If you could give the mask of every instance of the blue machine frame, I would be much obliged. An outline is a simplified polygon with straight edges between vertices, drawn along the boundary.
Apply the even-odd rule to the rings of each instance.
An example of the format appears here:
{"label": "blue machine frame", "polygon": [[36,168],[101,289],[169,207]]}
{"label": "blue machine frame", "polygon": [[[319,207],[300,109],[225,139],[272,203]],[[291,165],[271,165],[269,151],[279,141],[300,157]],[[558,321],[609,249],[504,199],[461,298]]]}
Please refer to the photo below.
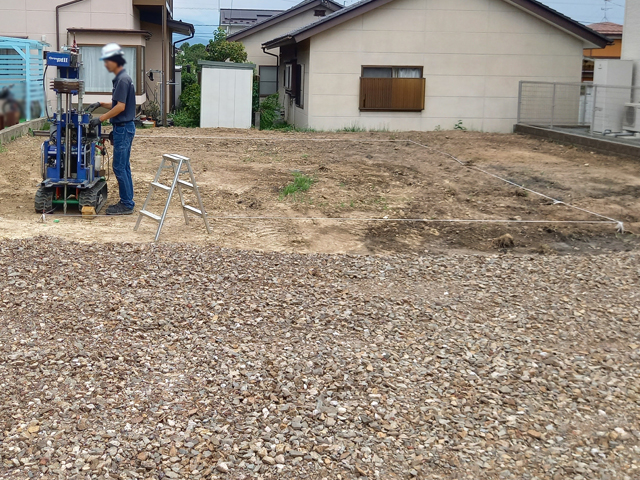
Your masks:
{"label": "blue machine frame", "polygon": [[[102,174],[101,165],[96,164],[96,152],[105,150],[101,137],[101,126],[90,127],[91,113],[83,111],[83,102],[84,84],[82,80],[82,59],[76,48],[61,52],[48,52],[46,57],[47,67],[57,67],[57,75],[53,83],[53,89],[57,95],[57,112],[52,116],[49,139],[42,144],[42,170],[43,180],[36,196],[35,209],[44,213],[54,210],[56,204],[63,204],[65,214],[68,204],[77,204],[81,207],[93,207],[96,214],[106,201],[107,194],[105,178]],[[72,108],[72,98],[77,95],[77,109]]]}

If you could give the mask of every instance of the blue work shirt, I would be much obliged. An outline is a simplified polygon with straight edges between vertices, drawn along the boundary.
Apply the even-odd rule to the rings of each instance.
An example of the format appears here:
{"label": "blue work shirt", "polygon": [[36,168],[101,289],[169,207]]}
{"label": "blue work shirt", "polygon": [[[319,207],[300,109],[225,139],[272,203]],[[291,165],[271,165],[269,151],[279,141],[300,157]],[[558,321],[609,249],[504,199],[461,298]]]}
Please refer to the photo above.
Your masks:
{"label": "blue work shirt", "polygon": [[131,78],[127,73],[125,69],[122,69],[113,80],[112,101],[112,108],[116,106],[119,101],[125,104],[125,110],[111,119],[111,124],[121,124],[135,120],[136,109],[135,87]]}

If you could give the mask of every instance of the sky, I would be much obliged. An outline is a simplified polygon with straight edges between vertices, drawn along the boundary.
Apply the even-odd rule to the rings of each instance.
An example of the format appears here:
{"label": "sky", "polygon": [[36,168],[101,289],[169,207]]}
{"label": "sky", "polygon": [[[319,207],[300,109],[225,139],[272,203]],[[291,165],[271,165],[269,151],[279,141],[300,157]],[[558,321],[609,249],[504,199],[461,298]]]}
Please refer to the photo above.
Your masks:
{"label": "sky", "polygon": [[[174,0],[174,19],[182,20],[194,24],[196,28],[196,37],[189,43],[207,43],[219,21],[218,4],[222,8],[248,8],[286,10],[302,0]],[[546,5],[584,24],[596,23],[604,20],[605,14],[604,8],[606,2],[607,8],[606,14],[608,21],[623,24],[625,0],[540,0]],[[337,0],[350,5],[357,0]]]}

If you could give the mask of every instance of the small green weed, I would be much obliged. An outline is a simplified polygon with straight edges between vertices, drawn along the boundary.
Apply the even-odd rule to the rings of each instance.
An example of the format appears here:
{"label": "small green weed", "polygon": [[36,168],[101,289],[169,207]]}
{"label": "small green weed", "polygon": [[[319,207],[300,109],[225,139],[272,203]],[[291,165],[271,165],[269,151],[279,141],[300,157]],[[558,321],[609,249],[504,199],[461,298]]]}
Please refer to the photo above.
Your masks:
{"label": "small green weed", "polygon": [[291,195],[295,198],[296,194],[299,193],[307,192],[310,188],[316,181],[313,177],[299,173],[293,173],[294,180],[282,189],[279,196],[279,200],[283,200],[284,198]]}
{"label": "small green weed", "polygon": [[341,129],[336,130],[336,131],[341,132],[367,132],[366,128],[360,126],[356,123],[352,123],[350,126],[346,126]]}
{"label": "small green weed", "polygon": [[463,121],[461,120],[459,120],[454,126],[454,130],[465,131],[467,131],[467,128],[463,125]]}
{"label": "small green weed", "polygon": [[304,127],[296,127],[292,125],[285,123],[275,123],[271,129],[272,130],[280,131],[285,132],[295,132],[312,133],[320,131],[312,128]]}
{"label": "small green weed", "polygon": [[1,143],[0,144],[0,153],[4,153],[7,152],[7,148]]}
{"label": "small green weed", "polygon": [[434,131],[438,132],[441,131],[442,131],[442,129],[441,125],[436,125],[436,128],[435,126]]}

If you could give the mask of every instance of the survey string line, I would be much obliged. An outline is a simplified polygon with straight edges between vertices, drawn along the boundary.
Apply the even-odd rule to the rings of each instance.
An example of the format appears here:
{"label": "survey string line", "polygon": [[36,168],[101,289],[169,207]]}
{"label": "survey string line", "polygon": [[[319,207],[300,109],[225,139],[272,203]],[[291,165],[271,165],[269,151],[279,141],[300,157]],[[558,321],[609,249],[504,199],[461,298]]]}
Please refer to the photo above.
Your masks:
{"label": "survey string line", "polygon": [[[469,169],[475,170],[533,194],[552,201],[554,205],[564,205],[570,208],[607,220],[609,222],[595,222],[598,223],[614,223],[619,233],[624,233],[624,222],[571,204],[531,189],[512,181],[476,166],[467,164],[451,154],[421,143],[411,139],[378,139],[356,138],[306,138],[302,137],[288,138],[252,137],[218,136],[188,136],[172,135],[152,136],[142,135],[135,138],[150,139],[164,139],[168,138],[191,139],[225,140],[244,141],[271,141],[275,142],[288,141],[323,142],[349,142],[360,143],[364,142],[387,143],[410,143],[416,145],[452,159],[460,165]],[[427,221],[423,219],[394,219],[394,221]],[[549,221],[539,221],[545,223],[552,223]],[[378,221],[381,219],[372,219],[371,221]],[[223,218],[234,218],[232,217],[220,217]]]}
{"label": "survey string line", "polygon": [[506,183],[546,199],[553,201],[554,205],[563,205],[582,212],[605,219],[612,223],[616,224],[617,229],[620,233],[624,233],[624,223],[616,219],[597,213],[551,197],[547,195],[528,188],[524,186],[478,167],[474,165],[469,165],[463,162],[453,155],[439,150],[435,148],[420,143],[410,139],[409,142],[448,157],[452,159],[461,165],[469,169],[475,170],[502,181]]}
{"label": "survey string line", "polygon": [[[274,216],[235,216],[229,215],[225,216],[205,214],[208,219],[217,220],[270,220],[289,221],[336,221],[359,222],[410,222],[433,223],[491,223],[538,224],[581,224],[604,225],[615,224],[617,221],[545,220],[525,220],[495,219],[437,219],[415,218],[380,218],[374,217],[370,218],[348,217],[296,217]],[[88,216],[80,214],[64,214],[60,215],[52,214],[44,214],[44,218],[48,217],[65,218],[83,218],[88,220],[99,219],[110,219],[114,220],[123,216],[115,215],[106,215]],[[183,215],[169,215],[165,218],[172,219],[183,219]]]}

